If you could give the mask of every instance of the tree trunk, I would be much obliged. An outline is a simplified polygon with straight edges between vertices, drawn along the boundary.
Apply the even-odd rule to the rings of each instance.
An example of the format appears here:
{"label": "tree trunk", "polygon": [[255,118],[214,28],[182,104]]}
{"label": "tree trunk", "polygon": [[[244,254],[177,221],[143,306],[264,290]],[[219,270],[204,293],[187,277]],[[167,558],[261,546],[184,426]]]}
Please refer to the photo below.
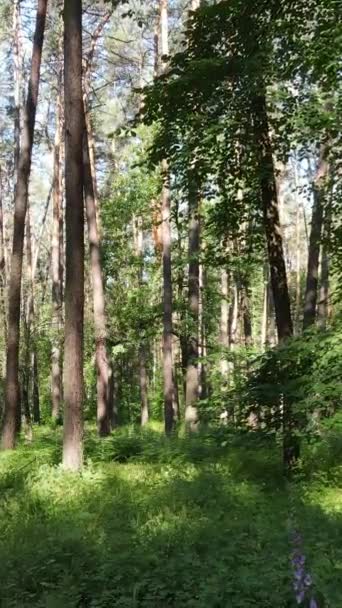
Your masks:
{"label": "tree trunk", "polygon": [[293,335],[293,329],[289,295],[279,215],[275,174],[269,130],[265,96],[261,95],[254,99],[254,126],[258,155],[261,197],[266,238],[270,270],[278,336],[279,342]]}
{"label": "tree trunk", "polygon": [[146,362],[146,358],[143,345],[141,345],[139,349],[139,379],[140,383],[141,405],[141,427],[145,426],[148,422],[149,418],[148,397],[147,386],[147,377]]}
{"label": "tree trunk", "polygon": [[162,164],[163,178],[162,201],[162,217],[163,227],[162,231],[163,249],[162,259],[163,263],[163,366],[164,388],[164,406],[165,428],[166,434],[170,434],[173,430],[174,420],[173,404],[174,386],[173,370],[172,351],[173,327],[172,320],[172,277],[171,254],[171,234],[170,211],[169,172],[167,161],[165,159]]}
{"label": "tree trunk", "polygon": [[269,274],[268,265],[267,261],[264,265],[264,283],[263,306],[262,316],[261,339],[261,345],[264,351],[266,350],[269,344],[268,330],[269,320],[270,301],[269,284]]}
{"label": "tree trunk", "polygon": [[[293,336],[293,328],[287,279],[279,215],[275,173],[269,129],[265,95],[260,95],[254,98],[253,106],[254,116],[254,129],[258,156],[260,189],[267,246],[273,297],[278,337],[279,342]],[[283,411],[283,458],[285,473],[290,472],[299,454],[299,446],[294,433],[294,422],[291,405],[289,401],[284,400]]]}
{"label": "tree trunk", "polygon": [[323,239],[321,257],[320,296],[318,306],[318,312],[319,326],[325,330],[329,315],[329,302],[330,280],[329,246],[331,234],[331,207],[332,201],[330,198],[329,205],[326,206],[324,216]]}
{"label": "tree trunk", "polygon": [[[141,407],[141,414],[140,418],[142,427],[147,424],[149,419],[148,394],[147,389],[148,384],[147,381],[146,358],[146,341],[142,339],[140,343],[138,351],[139,367],[139,376]],[[143,265],[144,261],[143,250],[143,236],[142,218],[140,217],[133,217],[133,235],[135,254],[138,264],[137,282],[140,290],[143,283]]]}
{"label": "tree trunk", "polygon": [[202,262],[199,267],[199,330],[198,328],[199,336],[199,399],[202,400],[207,398],[207,379],[205,358],[207,354],[206,351],[206,335],[205,310],[205,302],[204,297],[205,293],[206,275],[205,268]]}
{"label": "tree trunk", "polygon": [[4,449],[11,449],[15,446],[16,423],[20,410],[20,394],[18,374],[19,370],[20,310],[22,272],[25,222],[26,215],[34,131],[39,89],[40,71],[47,7],[47,0],[39,0],[38,5],[32,55],[31,71],[26,102],[24,109],[22,143],[19,157],[17,183],[15,192],[13,242],[8,300],[8,334],[4,418],[2,436],[2,445]]}
{"label": "tree trunk", "polygon": [[26,323],[27,329],[27,347],[29,348],[28,352],[27,367],[27,378],[32,378],[32,409],[34,422],[40,423],[40,407],[39,392],[38,369],[38,365],[35,335],[35,314],[34,291],[34,282],[32,260],[32,249],[31,226],[30,207],[28,200],[27,205],[26,243],[27,259],[28,287],[28,306]]}
{"label": "tree trunk", "polygon": [[63,67],[61,59],[61,65],[59,69],[57,85],[58,89],[58,93],[56,111],[56,127],[54,149],[53,194],[53,222],[52,235],[51,258],[52,297],[53,315],[53,336],[51,362],[51,387],[52,407],[51,414],[54,421],[58,420],[61,414],[62,396],[62,339],[63,315],[62,278],[61,273],[62,259],[62,250],[61,235],[63,228],[61,225],[63,221],[62,202],[62,170],[61,157],[62,135],[62,101],[61,94]]}
{"label": "tree trunk", "polygon": [[66,265],[65,298],[64,413],[63,464],[66,469],[77,471],[83,466],[83,397],[84,393],[83,374],[83,330],[84,308],[84,215],[83,192],[83,155],[84,117],[82,83],[82,0],[64,0],[64,63],[65,81],[64,85],[65,105],[65,181],[66,195],[65,199],[66,211],[65,215],[66,227]]}
{"label": "tree trunk", "polygon": [[98,232],[96,203],[94,192],[94,183],[92,178],[87,131],[85,128],[83,157],[84,167],[84,184],[88,232],[90,255],[90,261],[93,297],[94,324],[95,330],[96,356],[97,380],[97,419],[98,431],[100,436],[106,436],[110,433],[111,427],[108,399],[108,390],[109,368],[106,343],[107,335],[105,307],[105,300],[101,261],[101,255],[100,240]]}
{"label": "tree trunk", "polygon": [[[174,385],[172,351],[173,329],[172,317],[173,301],[172,276],[171,251],[171,226],[170,183],[168,162],[165,158],[161,163],[162,177],[163,181],[162,190],[162,254],[163,276],[163,368],[164,390],[164,408],[165,430],[166,434],[171,434],[174,424],[174,417],[173,402],[175,389]],[[165,71],[167,67],[167,60],[169,52],[168,31],[168,0],[160,0],[160,27],[161,65],[161,70]]]}
{"label": "tree trunk", "polygon": [[21,15],[20,0],[14,0],[13,7],[13,48],[14,94],[14,179],[18,180],[18,172],[20,152],[21,124],[21,107],[22,81],[23,63],[21,39]]}
{"label": "tree trunk", "polygon": [[[2,170],[0,165],[0,318],[3,334],[3,344],[4,352],[6,352],[7,334],[7,327],[6,304],[5,297],[6,299],[6,272],[5,255],[4,232],[3,198],[3,183]],[[4,357],[2,373],[2,377],[4,377],[6,362],[5,357]]]}
{"label": "tree trunk", "polygon": [[190,316],[190,324],[188,335],[188,350],[186,380],[186,397],[185,420],[187,430],[191,432],[198,430],[198,414],[197,405],[199,393],[198,352],[198,334],[199,312],[199,264],[200,242],[200,227],[199,206],[200,196],[195,179],[192,176],[189,185],[189,246],[188,250],[189,262],[188,293],[188,304]]}
{"label": "tree trunk", "polygon": [[324,194],[323,189],[328,170],[328,164],[326,160],[327,152],[327,147],[322,145],[320,151],[320,155],[318,167],[313,186],[313,200],[312,217],[309,244],[308,261],[306,285],[304,304],[303,329],[306,329],[315,323],[318,290],[319,259],[323,220],[323,198]]}
{"label": "tree trunk", "polygon": [[252,327],[252,322],[250,306],[250,287],[249,282],[247,278],[242,281],[241,290],[241,309],[242,313],[243,327],[244,341],[247,348],[253,346]]}

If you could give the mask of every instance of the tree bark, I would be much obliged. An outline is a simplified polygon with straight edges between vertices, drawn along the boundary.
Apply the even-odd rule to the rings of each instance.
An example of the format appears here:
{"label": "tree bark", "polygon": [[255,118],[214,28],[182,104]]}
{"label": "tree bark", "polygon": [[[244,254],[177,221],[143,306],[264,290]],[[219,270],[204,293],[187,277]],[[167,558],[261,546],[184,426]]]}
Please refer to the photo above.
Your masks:
{"label": "tree bark", "polygon": [[106,343],[107,335],[104,288],[101,261],[101,252],[100,241],[97,222],[97,213],[94,189],[94,182],[92,176],[89,152],[88,134],[85,128],[84,137],[84,148],[83,152],[84,172],[84,185],[90,256],[90,262],[92,286],[96,352],[97,384],[97,419],[98,431],[100,436],[106,436],[110,433],[111,425],[108,397],[109,368]]}
{"label": "tree bark", "polygon": [[[258,158],[258,166],[261,198],[270,272],[272,290],[278,338],[280,342],[293,335],[293,328],[285,262],[284,258],[283,245],[279,216],[277,191],[271,141],[270,138],[265,94],[254,97],[253,106],[253,112],[254,128]],[[299,444],[294,434],[295,424],[290,401],[284,399],[282,420],[283,424],[283,460],[285,473],[289,474],[299,455]]]}
{"label": "tree bark", "polygon": [[306,286],[304,302],[303,331],[315,323],[318,292],[319,259],[323,221],[323,198],[324,194],[323,189],[325,180],[328,172],[327,153],[327,146],[322,145],[320,151],[320,155],[318,167],[313,186],[313,202],[311,228],[310,234]]}
{"label": "tree bark", "polygon": [[329,304],[330,282],[330,271],[329,248],[329,244],[331,233],[331,207],[332,201],[330,197],[329,203],[325,208],[323,224],[323,240],[321,254],[321,265],[320,288],[320,296],[318,306],[318,313],[319,325],[321,329],[325,329],[326,327],[329,315]]}
{"label": "tree bark", "polygon": [[261,336],[261,345],[264,351],[266,350],[269,344],[268,328],[269,324],[270,299],[269,286],[269,272],[268,265],[267,261],[264,265],[264,282],[263,305],[262,317]]}
{"label": "tree bark", "polygon": [[65,200],[66,244],[65,314],[64,381],[64,419],[63,464],[66,469],[77,471],[83,466],[83,397],[84,393],[83,372],[83,331],[84,309],[84,215],[83,192],[83,156],[84,116],[82,82],[82,0],[64,0],[64,65],[65,81],[64,85],[65,107],[65,184],[66,196]]}
{"label": "tree bark", "polygon": [[52,407],[51,414],[54,421],[60,419],[62,402],[62,338],[63,316],[63,291],[61,271],[62,265],[62,245],[61,240],[63,229],[62,194],[62,169],[61,158],[62,136],[62,102],[61,91],[63,75],[63,64],[61,59],[61,63],[58,74],[57,85],[58,89],[56,111],[56,127],[54,149],[53,190],[53,222],[52,235],[51,258],[52,297],[53,315],[53,335],[51,359],[51,387]]}
{"label": "tree bark", "polygon": [[33,419],[35,423],[40,423],[40,408],[39,391],[38,368],[38,362],[35,335],[35,318],[34,283],[32,259],[32,249],[31,226],[30,208],[28,200],[27,205],[26,242],[27,262],[28,284],[28,304],[26,324],[27,330],[27,346],[29,349],[28,354],[27,379],[32,378],[32,405]]}
{"label": "tree bark", "polygon": [[293,328],[286,271],[283,248],[283,244],[279,216],[277,192],[271,142],[270,138],[265,96],[261,95],[254,98],[253,108],[254,112],[254,126],[258,157],[261,197],[265,230],[271,278],[271,285],[273,294],[278,338],[281,341],[293,335]]}
{"label": "tree bark", "polygon": [[185,422],[187,430],[191,432],[198,430],[198,411],[197,406],[199,391],[198,356],[198,334],[199,312],[199,264],[200,242],[200,227],[199,206],[200,196],[195,177],[191,176],[189,183],[189,246],[188,250],[189,260],[188,295],[188,303],[190,323],[188,335],[188,350],[186,380],[186,397]]}
{"label": "tree bark", "polygon": [[4,417],[2,435],[2,445],[4,449],[14,449],[16,430],[16,420],[19,416],[20,408],[20,394],[18,374],[19,369],[20,309],[25,221],[26,215],[34,133],[35,122],[38,98],[41,60],[44,37],[47,8],[47,0],[39,0],[38,5],[32,55],[31,71],[26,102],[24,108],[22,142],[19,158],[17,182],[15,192],[13,242],[8,300],[9,307],[8,322],[8,334]]}
{"label": "tree bark", "polygon": [[173,430],[174,422],[173,400],[174,390],[172,351],[173,328],[172,317],[172,277],[171,254],[171,235],[170,210],[169,171],[167,161],[165,159],[162,163],[163,180],[162,197],[162,217],[163,227],[162,231],[163,249],[162,257],[163,267],[163,367],[164,389],[164,407],[165,429],[166,434],[170,434]]}
{"label": "tree bark", "polygon": [[[2,169],[0,164],[0,316],[3,335],[3,348],[6,349],[7,337],[7,326],[6,303],[5,299],[6,297],[6,282],[7,284],[6,275],[5,253],[4,234],[4,225],[3,202],[3,184]],[[3,378],[5,373],[6,361],[4,357],[3,374]]]}
{"label": "tree bark", "polygon": [[[173,408],[174,388],[172,348],[173,332],[172,312],[173,306],[172,272],[171,253],[171,224],[170,213],[171,209],[170,200],[170,183],[168,162],[165,158],[161,164],[162,178],[163,182],[162,189],[162,254],[163,278],[163,368],[164,390],[164,409],[165,431],[167,435],[171,434],[174,426],[174,412]],[[168,32],[168,0],[160,0],[160,26],[161,68],[162,72],[166,70],[169,51]]]}

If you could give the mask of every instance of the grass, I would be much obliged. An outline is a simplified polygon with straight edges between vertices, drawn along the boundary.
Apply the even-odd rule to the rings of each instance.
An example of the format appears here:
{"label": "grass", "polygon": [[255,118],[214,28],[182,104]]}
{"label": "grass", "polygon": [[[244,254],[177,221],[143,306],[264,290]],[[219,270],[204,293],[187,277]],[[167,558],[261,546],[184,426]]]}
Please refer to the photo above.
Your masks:
{"label": "grass", "polygon": [[[238,436],[219,431],[189,440],[183,437],[167,440],[156,428],[141,432],[125,429],[100,442],[92,429],[87,431],[85,444],[87,464],[81,476],[67,474],[60,469],[61,443],[60,430],[41,428],[35,432],[34,442],[30,445],[20,444],[16,452],[0,454],[0,572],[1,608],[19,607],[198,608],[288,608],[296,605],[292,591],[288,521],[289,497],[281,476],[280,451],[274,441],[248,435]],[[329,449],[330,434],[321,445],[308,448],[300,479],[291,491],[298,521],[303,533],[307,562],[315,583],[330,608],[342,607],[342,504],[336,435]]]}

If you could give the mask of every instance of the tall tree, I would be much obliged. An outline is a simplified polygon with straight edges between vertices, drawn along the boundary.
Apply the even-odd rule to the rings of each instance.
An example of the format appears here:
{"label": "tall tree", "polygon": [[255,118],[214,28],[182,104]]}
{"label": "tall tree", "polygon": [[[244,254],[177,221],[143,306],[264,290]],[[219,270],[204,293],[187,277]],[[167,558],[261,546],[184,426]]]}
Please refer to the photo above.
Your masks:
{"label": "tall tree", "polygon": [[323,221],[323,206],[324,184],[328,171],[327,155],[328,151],[327,145],[322,145],[320,148],[319,160],[313,186],[313,201],[311,227],[309,243],[308,262],[304,305],[303,328],[304,330],[315,323],[318,292],[319,261],[322,231]]}
{"label": "tall tree", "polygon": [[107,336],[104,289],[101,262],[101,255],[94,187],[94,182],[92,178],[91,165],[89,150],[88,132],[86,127],[84,134],[83,165],[84,163],[84,187],[90,256],[90,262],[93,298],[93,303],[95,334],[96,361],[97,375],[97,417],[98,431],[101,436],[105,436],[109,434],[111,429],[111,418],[109,408],[109,366],[108,362],[106,340]]}
{"label": "tall tree", "polygon": [[63,464],[65,468],[76,471],[83,466],[83,395],[84,391],[83,374],[83,333],[84,311],[84,246],[83,161],[84,115],[82,83],[82,0],[64,0],[64,87],[65,109],[65,183],[66,261],[65,298],[64,397],[64,419]]}
{"label": "tall tree", "polygon": [[57,420],[60,416],[61,412],[62,396],[63,389],[62,384],[62,351],[61,336],[63,320],[63,292],[62,269],[62,243],[63,223],[62,194],[62,148],[63,144],[62,139],[62,100],[63,68],[62,47],[59,50],[59,62],[57,82],[56,118],[54,147],[53,176],[53,218],[51,252],[51,269],[52,291],[53,321],[53,339],[51,355],[51,377],[52,419]]}
{"label": "tall tree", "polygon": [[93,305],[95,336],[95,351],[97,374],[97,423],[100,436],[105,436],[109,434],[111,429],[111,413],[109,380],[111,372],[108,359],[107,346],[107,332],[106,321],[105,298],[101,258],[101,250],[97,186],[95,156],[95,144],[92,125],[89,102],[93,61],[97,44],[105,26],[110,19],[111,11],[107,11],[92,34],[90,48],[87,54],[84,75],[84,101],[85,127],[83,157],[84,167],[84,186],[90,257],[90,267],[93,296]]}
{"label": "tall tree", "polygon": [[199,208],[200,194],[196,176],[192,175],[189,179],[189,245],[188,249],[189,263],[188,288],[189,325],[188,338],[188,347],[186,381],[186,399],[185,420],[186,426],[189,431],[195,431],[198,426],[198,417],[197,404],[199,392],[198,353],[199,355],[198,342],[199,314],[199,263],[200,241],[200,225]]}
{"label": "tall tree", "polygon": [[27,206],[28,190],[31,166],[35,122],[38,99],[41,61],[44,37],[47,8],[47,0],[38,0],[38,4],[32,54],[31,70],[26,101],[23,112],[23,120],[22,139],[18,164],[18,173],[15,193],[14,212],[13,242],[11,264],[11,272],[9,284],[8,305],[8,334],[5,397],[5,408],[2,435],[2,445],[4,449],[11,449],[15,446],[16,421],[19,417],[20,407],[20,395],[18,374],[19,368],[20,309],[25,222]]}
{"label": "tall tree", "polygon": [[271,285],[273,296],[278,337],[280,341],[293,335],[293,329],[290,302],[283,248],[283,242],[280,224],[276,180],[266,105],[265,94],[254,97],[253,107],[254,121],[254,129],[258,154],[258,170],[260,182],[260,194],[261,198],[270,272]]}
{"label": "tall tree", "polygon": [[[172,302],[173,298],[172,287],[171,244],[170,190],[170,180],[168,163],[165,158],[162,162],[162,250],[163,280],[163,366],[164,388],[164,404],[165,430],[168,435],[172,432],[174,421],[173,401],[174,391],[172,352],[173,327],[172,318]],[[168,27],[168,0],[160,0],[160,41],[162,60],[162,70],[164,71],[167,66],[167,58],[169,54]]]}

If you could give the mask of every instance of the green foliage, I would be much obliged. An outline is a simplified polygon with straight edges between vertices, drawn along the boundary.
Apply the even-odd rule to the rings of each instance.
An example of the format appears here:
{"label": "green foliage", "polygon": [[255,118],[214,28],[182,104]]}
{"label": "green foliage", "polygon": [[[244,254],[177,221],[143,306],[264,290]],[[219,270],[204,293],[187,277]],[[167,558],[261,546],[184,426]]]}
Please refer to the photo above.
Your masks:
{"label": "green foliage", "polygon": [[[132,428],[123,430],[103,441],[96,438],[95,431],[88,431],[86,437],[86,456],[88,465],[80,476],[64,473],[56,464],[60,458],[61,442],[60,431],[39,429],[33,445],[19,445],[17,452],[0,454],[0,574],[2,607],[118,607],[122,608],[171,607],[200,608],[230,606],[245,608],[253,606],[288,608],[293,604],[287,522],[288,500],[286,489],[281,480],[280,453],[273,442],[239,437],[222,429],[192,438],[165,438],[155,430],[135,433]],[[306,543],[305,549],[314,581],[332,608],[339,605],[342,595],[339,571],[342,562],[341,545],[340,495],[330,481],[329,486],[318,477],[327,462],[330,429],[323,443],[307,447],[308,469],[305,477],[294,489],[294,500]],[[334,452],[330,448],[329,463],[333,464]],[[336,426],[334,433],[340,433],[341,428]]]}
{"label": "green foliage", "polygon": [[244,386],[246,413],[252,409],[269,428],[278,428],[279,408],[283,399],[292,404],[293,413],[301,431],[316,433],[320,431],[320,420],[330,416],[341,407],[342,395],[342,363],[341,326],[338,325],[329,331],[312,330],[297,338],[293,338],[273,349],[269,350],[255,361],[251,374]]}

